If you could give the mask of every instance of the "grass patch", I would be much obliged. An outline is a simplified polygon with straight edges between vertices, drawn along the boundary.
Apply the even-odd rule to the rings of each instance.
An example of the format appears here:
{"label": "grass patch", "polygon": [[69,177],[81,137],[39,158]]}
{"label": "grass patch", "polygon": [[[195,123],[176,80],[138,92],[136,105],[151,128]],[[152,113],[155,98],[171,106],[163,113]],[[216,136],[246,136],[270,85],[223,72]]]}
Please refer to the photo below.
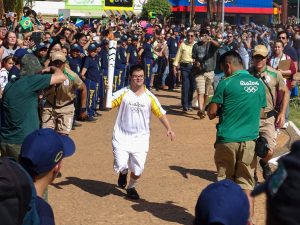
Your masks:
{"label": "grass patch", "polygon": [[300,127],[300,105],[298,104],[294,105],[296,104],[290,103],[290,107],[289,120],[293,122],[299,129]]}

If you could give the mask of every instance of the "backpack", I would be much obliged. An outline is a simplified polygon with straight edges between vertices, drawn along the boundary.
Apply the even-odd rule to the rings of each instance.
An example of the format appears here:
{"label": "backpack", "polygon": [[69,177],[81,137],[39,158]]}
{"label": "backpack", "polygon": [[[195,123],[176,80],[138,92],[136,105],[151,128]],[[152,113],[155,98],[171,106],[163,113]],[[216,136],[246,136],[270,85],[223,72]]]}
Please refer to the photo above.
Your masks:
{"label": "backpack", "polygon": [[0,213],[1,223],[7,225],[39,225],[40,223],[39,216],[37,211],[36,202],[37,197],[35,188],[32,180],[28,173],[16,162],[10,158],[4,157],[0,159]]}

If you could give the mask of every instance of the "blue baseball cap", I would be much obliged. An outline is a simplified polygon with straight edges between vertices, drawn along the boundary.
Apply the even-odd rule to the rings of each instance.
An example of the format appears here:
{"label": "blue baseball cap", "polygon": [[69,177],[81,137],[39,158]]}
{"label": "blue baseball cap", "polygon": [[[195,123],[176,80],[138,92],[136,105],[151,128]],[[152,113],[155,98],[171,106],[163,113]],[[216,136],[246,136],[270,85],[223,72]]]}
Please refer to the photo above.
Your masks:
{"label": "blue baseball cap", "polygon": [[32,50],[28,48],[19,48],[19,49],[15,51],[14,56],[14,57],[18,58],[22,58],[24,55],[29,54],[33,54]]}
{"label": "blue baseball cap", "polygon": [[97,49],[99,47],[94,43],[90,44],[88,47],[88,51],[93,51]]}
{"label": "blue baseball cap", "polygon": [[79,45],[75,43],[76,44],[71,45],[70,50],[79,50],[80,52],[80,46]]}
{"label": "blue baseball cap", "polygon": [[248,199],[246,195],[239,185],[230,180],[226,179],[221,181],[216,182],[209,185],[203,190],[198,199],[195,210],[195,218],[194,225],[208,225],[214,223],[220,223],[224,225],[247,225],[249,217],[250,208]]}
{"label": "blue baseball cap", "polygon": [[144,37],[146,39],[151,39],[153,36],[150,34],[145,34]]}
{"label": "blue baseball cap", "polygon": [[47,45],[44,43],[42,42],[38,44],[36,50],[38,51],[42,49],[48,49]]}
{"label": "blue baseball cap", "polygon": [[109,42],[105,39],[101,42],[101,46],[104,46],[109,44]]}
{"label": "blue baseball cap", "polygon": [[52,129],[48,128],[42,128],[34,131],[25,138],[22,144],[19,159],[20,164],[31,174],[35,174],[38,175],[47,172],[51,170],[64,158],[72,155],[75,151],[75,145],[72,139],[67,136],[61,135]]}
{"label": "blue baseball cap", "polygon": [[132,36],[132,41],[138,41],[138,37],[139,36],[136,35]]}
{"label": "blue baseball cap", "polygon": [[121,37],[121,41],[124,42],[128,40],[128,37],[129,36],[125,35]]}

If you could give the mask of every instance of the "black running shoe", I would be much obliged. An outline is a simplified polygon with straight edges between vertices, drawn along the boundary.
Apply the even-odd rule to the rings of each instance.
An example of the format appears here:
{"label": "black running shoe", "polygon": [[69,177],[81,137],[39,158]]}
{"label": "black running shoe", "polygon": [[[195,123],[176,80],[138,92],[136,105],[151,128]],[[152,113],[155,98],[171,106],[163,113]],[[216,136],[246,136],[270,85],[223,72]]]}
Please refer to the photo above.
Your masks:
{"label": "black running shoe", "polygon": [[137,200],[140,199],[139,195],[134,187],[132,188],[130,188],[126,190],[127,192],[127,197],[131,199]]}
{"label": "black running shoe", "polygon": [[263,170],[263,177],[266,181],[272,174],[272,171],[268,163],[264,162],[261,158],[259,162]]}
{"label": "black running shoe", "polygon": [[119,187],[121,188],[125,188],[127,184],[127,175],[128,173],[125,174],[119,173],[118,184]]}

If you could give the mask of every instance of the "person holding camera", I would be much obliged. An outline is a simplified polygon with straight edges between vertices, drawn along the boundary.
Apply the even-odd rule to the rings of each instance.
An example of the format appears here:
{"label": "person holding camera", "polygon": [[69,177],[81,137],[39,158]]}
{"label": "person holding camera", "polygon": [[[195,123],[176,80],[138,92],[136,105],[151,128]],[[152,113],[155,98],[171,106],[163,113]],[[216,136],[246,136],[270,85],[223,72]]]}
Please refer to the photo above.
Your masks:
{"label": "person holding camera", "polygon": [[199,109],[197,114],[201,119],[205,118],[206,114],[204,108],[208,100],[208,96],[212,85],[214,80],[214,70],[216,66],[216,54],[218,49],[220,45],[218,41],[212,39],[209,35],[209,30],[200,30],[200,40],[193,47],[192,53],[192,57],[194,60],[194,65],[192,71],[195,77],[195,81],[198,97],[198,101]]}
{"label": "person holding camera", "polygon": [[258,136],[259,132],[259,122],[261,111],[266,105],[266,96],[263,83],[258,79],[250,75],[248,71],[244,70],[241,56],[236,51],[230,51],[223,54],[220,58],[220,65],[225,74],[225,79],[221,80],[209,105],[207,113],[211,120],[219,116],[219,122],[217,125],[217,133],[214,158],[217,169],[217,180],[231,179],[242,188],[249,198],[250,206],[250,216],[253,216],[253,207],[254,203],[250,196],[250,192],[254,189],[255,183],[254,176],[254,172],[257,162],[257,158],[255,152],[255,140]]}

